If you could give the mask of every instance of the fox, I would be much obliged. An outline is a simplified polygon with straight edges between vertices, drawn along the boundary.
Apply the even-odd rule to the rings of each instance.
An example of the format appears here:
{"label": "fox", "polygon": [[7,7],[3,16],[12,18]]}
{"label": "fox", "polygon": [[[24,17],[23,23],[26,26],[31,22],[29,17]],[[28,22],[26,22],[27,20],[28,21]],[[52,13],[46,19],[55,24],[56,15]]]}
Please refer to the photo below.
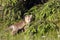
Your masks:
{"label": "fox", "polygon": [[25,26],[29,24],[31,22],[32,16],[33,15],[27,15],[23,18],[25,19],[17,23],[10,25],[8,29],[12,29],[11,32],[12,35],[15,35],[18,31],[19,30],[25,30]]}

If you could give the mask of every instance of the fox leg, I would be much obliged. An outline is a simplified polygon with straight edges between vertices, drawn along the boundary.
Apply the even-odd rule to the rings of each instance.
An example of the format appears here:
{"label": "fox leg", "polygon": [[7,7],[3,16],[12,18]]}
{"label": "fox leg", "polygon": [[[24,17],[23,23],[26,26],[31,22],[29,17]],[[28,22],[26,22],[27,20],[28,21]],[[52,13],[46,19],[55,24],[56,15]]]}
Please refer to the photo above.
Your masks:
{"label": "fox leg", "polygon": [[14,35],[18,32],[18,28],[13,25],[12,27],[12,31],[11,34]]}
{"label": "fox leg", "polygon": [[19,31],[17,30],[13,30],[15,31],[12,30],[11,34],[14,35]]}

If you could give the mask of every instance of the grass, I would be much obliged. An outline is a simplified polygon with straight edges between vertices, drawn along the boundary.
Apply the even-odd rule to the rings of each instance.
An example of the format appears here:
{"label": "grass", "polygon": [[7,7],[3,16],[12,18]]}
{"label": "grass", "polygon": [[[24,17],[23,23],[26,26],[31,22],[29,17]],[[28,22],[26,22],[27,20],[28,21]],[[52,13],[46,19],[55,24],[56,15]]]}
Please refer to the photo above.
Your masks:
{"label": "grass", "polygon": [[[36,16],[34,16],[35,20],[33,22],[32,20],[31,26],[30,24],[28,30],[24,31],[26,32],[21,32],[21,31],[15,35],[13,35],[15,36],[11,35],[11,30],[6,31],[8,32],[5,31],[8,25],[10,25],[12,22],[12,24],[16,22],[17,21],[18,21],[21,19],[17,18],[17,19],[16,21],[16,17],[14,20],[14,18],[16,15],[17,13],[17,17],[18,17],[19,14],[19,17],[20,17],[19,13],[18,15],[17,12],[15,15],[13,11],[12,14],[13,14],[11,18],[10,15],[11,16],[9,12],[6,14],[4,18],[5,20],[0,20],[0,40],[60,40],[60,1],[52,0],[54,1],[50,1],[44,4],[43,6],[41,5],[40,4],[33,7],[29,10],[28,11],[28,12],[24,14],[30,14],[31,12],[31,14]],[[9,20],[11,19],[12,21]],[[57,29],[58,26],[58,31]],[[6,9],[7,9],[7,8],[6,7]],[[13,10],[13,9],[12,8],[12,10]],[[11,10],[10,9],[10,11],[11,11]],[[14,15],[14,16],[13,17],[13,15]],[[6,16],[6,19],[5,18]],[[11,23],[10,24],[10,22],[11,22]],[[36,32],[36,30],[37,30],[37,31]],[[19,20],[18,20],[18,19],[19,19]]]}
{"label": "grass", "polygon": [[[0,40],[59,40],[60,38],[58,35],[60,35],[60,31],[58,34],[57,31],[54,31],[48,32],[42,36],[39,36],[39,34],[31,35],[29,33],[29,35],[24,32],[20,32],[13,36],[9,33],[12,31],[4,32],[6,28],[2,23],[3,26],[0,26]],[[1,24],[0,23],[0,25],[1,25]]]}

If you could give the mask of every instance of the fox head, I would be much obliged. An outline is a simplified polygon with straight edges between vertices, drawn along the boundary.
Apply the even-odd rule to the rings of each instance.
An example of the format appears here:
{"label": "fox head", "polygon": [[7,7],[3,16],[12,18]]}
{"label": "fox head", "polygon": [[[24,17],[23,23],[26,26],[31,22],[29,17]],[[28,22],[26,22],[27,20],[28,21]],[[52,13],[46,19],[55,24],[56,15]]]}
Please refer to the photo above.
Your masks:
{"label": "fox head", "polygon": [[32,19],[32,15],[26,15],[25,17],[25,21],[27,24],[30,23],[31,19]]}

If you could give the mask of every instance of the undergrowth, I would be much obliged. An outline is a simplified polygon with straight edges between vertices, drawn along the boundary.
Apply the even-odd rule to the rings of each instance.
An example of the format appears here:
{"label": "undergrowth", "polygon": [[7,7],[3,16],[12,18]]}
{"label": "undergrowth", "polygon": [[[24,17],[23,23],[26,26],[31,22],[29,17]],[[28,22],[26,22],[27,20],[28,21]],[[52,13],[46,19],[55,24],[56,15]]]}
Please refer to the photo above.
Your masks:
{"label": "undergrowth", "polygon": [[[15,23],[20,22],[18,21],[22,20],[21,15],[21,11],[20,10],[16,12],[15,9],[17,8],[14,7],[16,5],[12,4],[13,5],[15,5],[11,7],[13,7],[14,8],[13,9],[5,7],[3,11],[4,11],[3,15],[4,14],[2,19],[0,19],[0,24],[1,22],[0,26],[1,24],[0,29],[0,40],[59,40],[58,35],[60,35],[60,1],[58,0],[54,0],[50,1],[47,1],[49,2],[42,4],[44,5],[40,4],[34,6],[23,15],[28,15],[32,14],[33,15],[33,19],[31,23],[30,22],[30,26],[29,24],[28,27],[25,32],[20,32],[15,35],[16,36],[13,36],[9,33],[12,31],[4,32],[4,31],[7,27],[8,26]],[[43,36],[44,36],[44,37],[43,38]]]}

